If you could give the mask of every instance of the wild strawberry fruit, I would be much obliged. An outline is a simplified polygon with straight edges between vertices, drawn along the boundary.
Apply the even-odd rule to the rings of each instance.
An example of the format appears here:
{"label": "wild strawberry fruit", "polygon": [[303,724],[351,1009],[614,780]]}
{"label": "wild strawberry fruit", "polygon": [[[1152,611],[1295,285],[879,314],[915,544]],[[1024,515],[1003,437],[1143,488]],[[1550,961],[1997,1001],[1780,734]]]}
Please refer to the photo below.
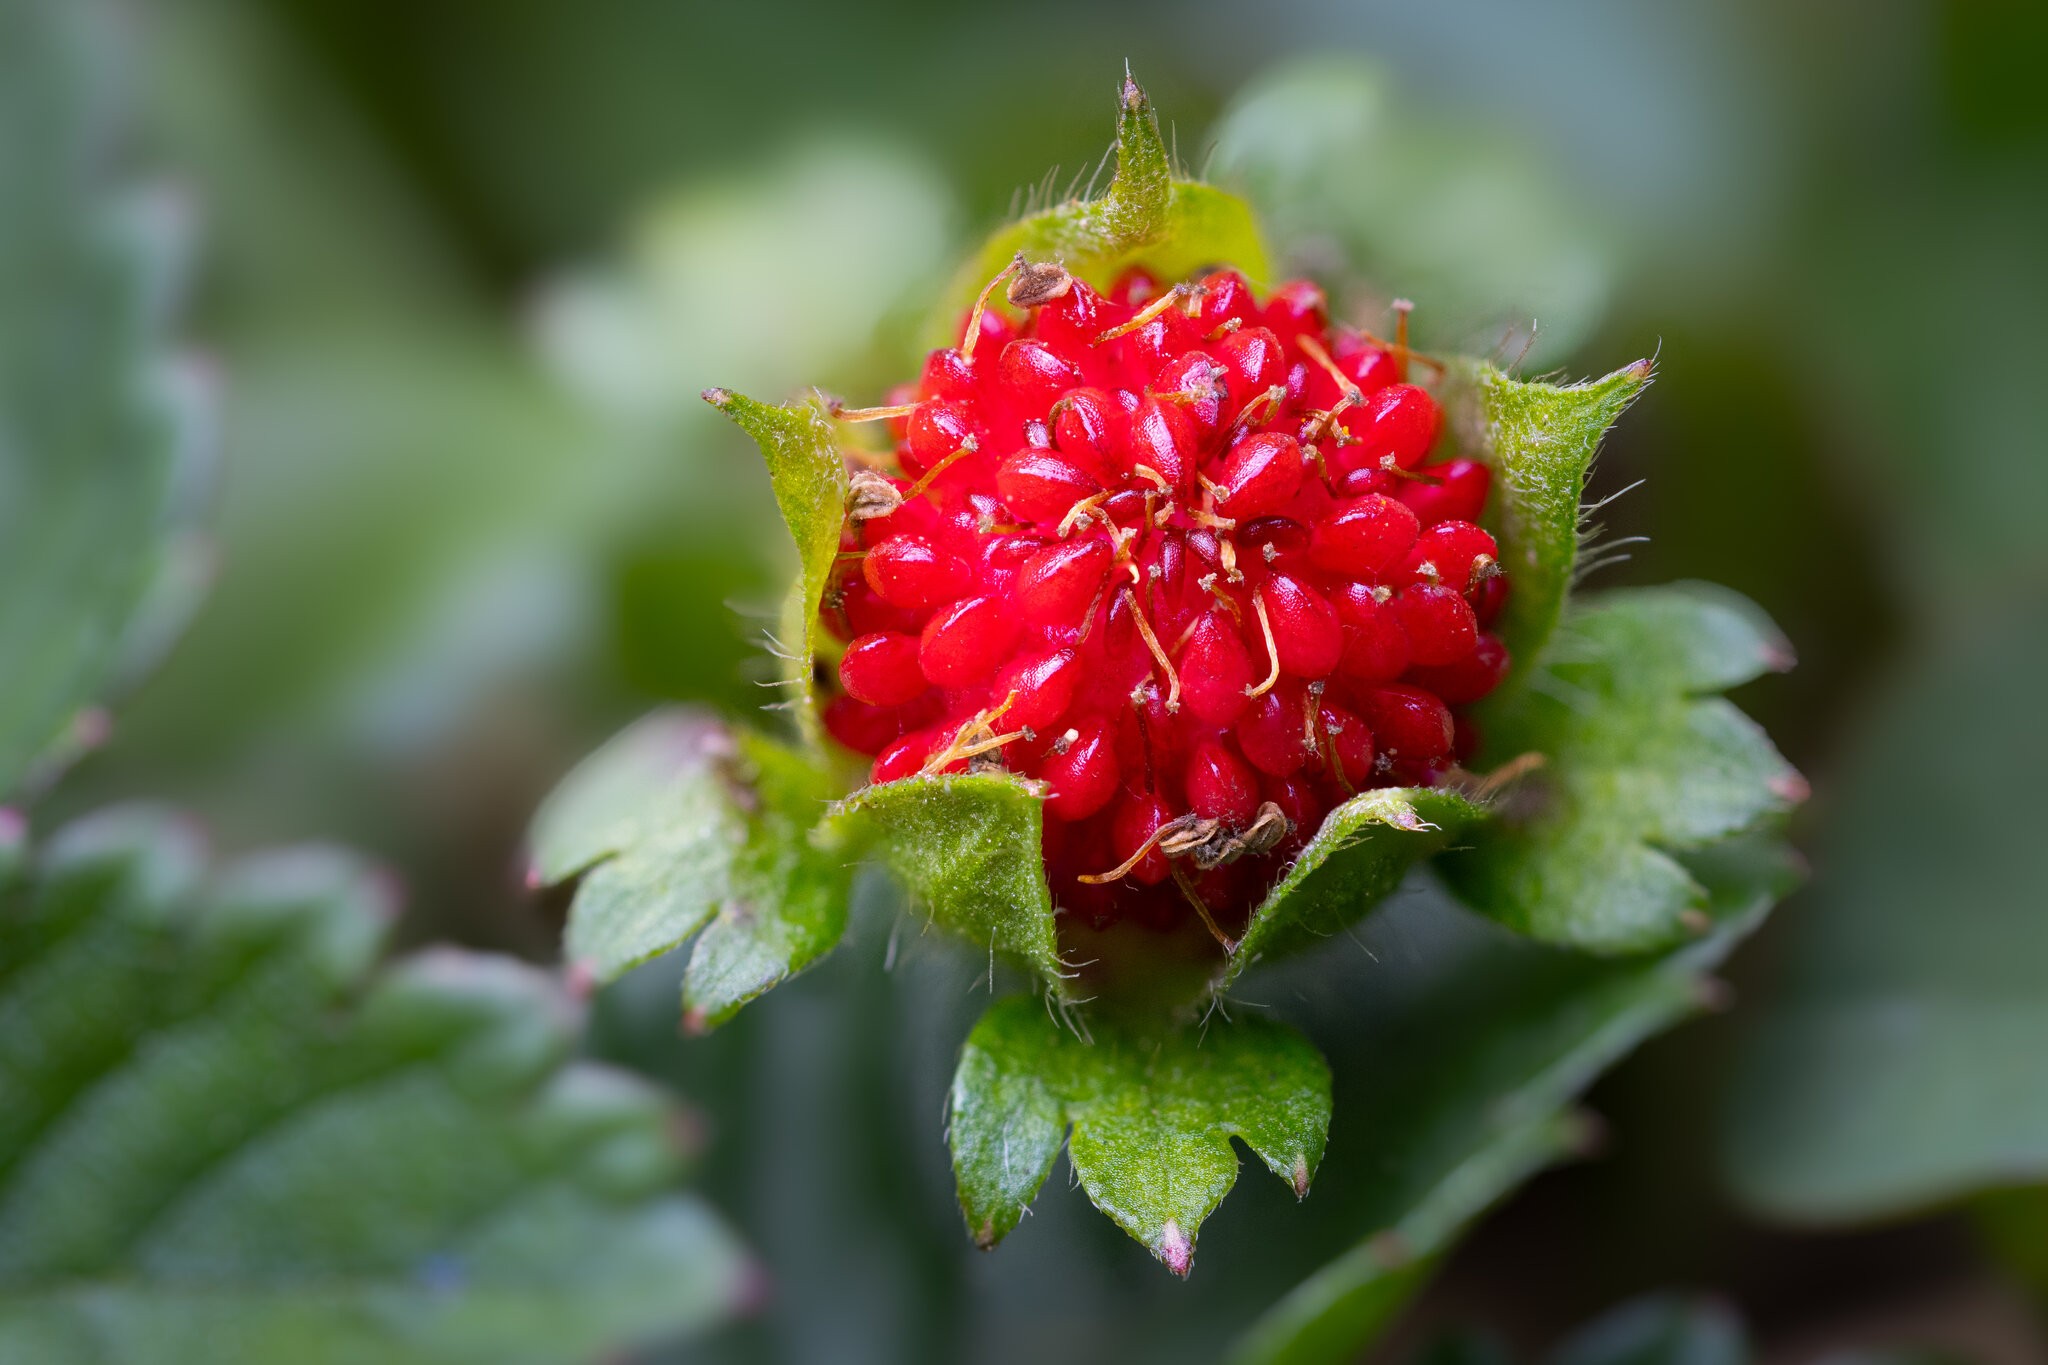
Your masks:
{"label": "wild strawberry fruit", "polygon": [[[934,352],[900,405],[843,416],[895,420],[894,472],[860,471],[823,620],[846,643],[824,724],[847,747],[873,756],[872,781],[1000,765],[1044,784],[1046,866],[1057,904],[1100,925],[1123,918],[1166,928],[1194,913],[1226,940],[1330,808],[1367,787],[1436,783],[1468,751],[1475,731],[1460,712],[1496,688],[1509,667],[1505,646],[1486,629],[1508,591],[1494,539],[1477,524],[1489,494],[1489,470],[1471,459],[1425,464],[1443,427],[1436,399],[1406,376],[1408,352],[1331,324],[1322,292],[1304,281],[1283,285],[1262,302],[1241,275],[1225,270],[1176,286],[1134,270],[1101,294],[1054,265],[1019,262],[983,292],[958,346]],[[1005,279],[1011,312],[988,306]]]}

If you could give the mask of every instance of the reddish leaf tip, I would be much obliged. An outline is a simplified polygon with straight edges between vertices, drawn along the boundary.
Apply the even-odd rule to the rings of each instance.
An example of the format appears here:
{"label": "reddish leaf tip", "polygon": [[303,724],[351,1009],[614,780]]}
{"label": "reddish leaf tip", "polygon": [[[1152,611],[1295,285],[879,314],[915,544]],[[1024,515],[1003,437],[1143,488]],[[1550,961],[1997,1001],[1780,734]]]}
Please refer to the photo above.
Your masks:
{"label": "reddish leaf tip", "polygon": [[721,387],[714,386],[701,391],[701,398],[711,405],[721,409],[731,402],[732,396],[730,392]]}
{"label": "reddish leaf tip", "polygon": [[712,1028],[704,1010],[700,1007],[690,1007],[683,1012],[681,1020],[681,1032],[686,1036],[695,1038],[707,1036]]}
{"label": "reddish leaf tip", "polygon": [[596,972],[588,960],[578,959],[566,963],[563,972],[564,987],[572,999],[580,1002],[589,998],[596,986]]}
{"label": "reddish leaf tip", "polygon": [[1807,779],[1797,771],[1789,769],[1768,781],[1768,789],[1772,795],[1790,805],[1803,804],[1811,795],[1811,786]]}
{"label": "reddish leaf tip", "polygon": [[1168,1219],[1163,1226],[1155,1253],[1173,1274],[1184,1279],[1191,1273],[1193,1248],[1191,1242],[1175,1220]]}

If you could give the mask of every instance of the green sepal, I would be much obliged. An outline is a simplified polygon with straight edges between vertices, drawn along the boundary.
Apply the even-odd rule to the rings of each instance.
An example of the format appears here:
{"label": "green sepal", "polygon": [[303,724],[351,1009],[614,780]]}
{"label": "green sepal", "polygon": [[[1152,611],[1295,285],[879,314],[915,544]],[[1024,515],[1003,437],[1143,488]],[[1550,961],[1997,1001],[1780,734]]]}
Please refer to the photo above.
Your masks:
{"label": "green sepal", "polygon": [[1652,380],[1653,365],[1644,359],[1597,379],[1570,386],[1518,380],[1483,362],[1457,362],[1447,379],[1442,402],[1463,453],[1486,462],[1495,476],[1488,523],[1498,540],[1500,563],[1513,589],[1492,629],[1510,649],[1511,671],[1496,696],[1504,701],[1541,658],[1561,618],[1576,576],[1583,531],[1582,499],[1587,478],[1603,436]]}
{"label": "green sepal", "polygon": [[1205,1030],[1091,1017],[1085,1038],[1055,1020],[1047,1003],[1035,997],[1012,997],[993,1004],[968,1038],[955,1076],[949,1101],[949,1135],[962,1210],[976,1244],[990,1248],[1016,1226],[1049,1173],[1064,1139],[1076,1174],[1090,1201],[1178,1275],[1189,1273],[1200,1226],[1233,1186],[1239,1164],[1230,1139],[1238,1138],[1304,1197],[1327,1140],[1331,1106],[1330,1070],[1312,1044],[1295,1031],[1268,1020],[1215,1021]]}
{"label": "green sepal", "polygon": [[797,749],[685,709],[656,712],[631,726],[580,764],[541,806],[530,839],[533,883],[552,884],[581,876],[569,913],[564,949],[574,972],[602,983],[697,936],[683,982],[684,1019],[694,1031],[716,1026],[744,1004],[825,956],[844,937],[851,880],[850,857],[812,835],[834,791],[821,762]]}
{"label": "green sepal", "polygon": [[1217,992],[1226,991],[1243,971],[1263,958],[1316,946],[1348,929],[1392,892],[1413,865],[1438,853],[1469,824],[1484,817],[1484,810],[1455,792],[1423,788],[1389,788],[1366,791],[1337,807],[1255,910],[1215,984]]}
{"label": "green sepal", "polygon": [[1140,265],[1166,281],[1179,281],[1207,267],[1233,266],[1257,284],[1270,282],[1268,255],[1250,207],[1239,197],[1204,183],[1177,178],[1151,101],[1127,74],[1120,91],[1116,173],[1106,193],[1096,200],[1076,199],[1027,216],[999,230],[959,269],[934,315],[927,340],[936,347],[956,343],[959,320],[985,285],[1020,253],[1031,261],[1057,260],[1092,285],[1103,288],[1125,269]]}
{"label": "green sepal", "polygon": [[676,1108],[661,1092],[622,1072],[576,1060],[580,1013],[555,976],[507,958],[437,947],[376,969],[395,912],[386,879],[342,852],[308,848],[260,855],[212,876],[189,824],[150,810],[111,810],[55,834],[0,900],[0,1358],[62,1364],[207,1360],[243,1365],[298,1357],[315,1340],[327,1358],[404,1362],[566,1361],[717,1320],[740,1305],[751,1275],[732,1236],[702,1203],[672,1190],[685,1164]]}
{"label": "green sepal", "polygon": [[1500,797],[1494,820],[1478,826],[1439,865],[1465,903],[1525,934],[1595,952],[1633,952],[1665,946],[1708,928],[1708,891],[1686,865],[1686,857],[1783,815],[1805,795],[1805,781],[1779,755],[1761,729],[1717,692],[1790,664],[1790,648],[1756,608],[1737,594],[1702,583],[1602,593],[1574,604],[1545,663],[1508,705],[1490,716],[1489,753],[1540,755],[1542,765]]}
{"label": "green sepal", "polygon": [[827,824],[834,838],[873,854],[888,867],[933,922],[994,955],[999,954],[1030,969],[1058,996],[1066,996],[1072,973],[1060,959],[1052,902],[1043,866],[1042,842],[1043,796],[1033,783],[1006,772],[912,777],[855,791],[838,804]]}
{"label": "green sepal", "polygon": [[849,481],[834,422],[824,402],[814,397],[777,407],[717,387],[704,391],[703,398],[742,428],[758,445],[769,472],[776,502],[798,552],[798,576],[786,597],[779,617],[777,649],[785,664],[780,680],[789,688],[799,730],[810,744],[818,746],[822,733],[815,696],[813,670],[818,648],[818,613],[839,549]]}

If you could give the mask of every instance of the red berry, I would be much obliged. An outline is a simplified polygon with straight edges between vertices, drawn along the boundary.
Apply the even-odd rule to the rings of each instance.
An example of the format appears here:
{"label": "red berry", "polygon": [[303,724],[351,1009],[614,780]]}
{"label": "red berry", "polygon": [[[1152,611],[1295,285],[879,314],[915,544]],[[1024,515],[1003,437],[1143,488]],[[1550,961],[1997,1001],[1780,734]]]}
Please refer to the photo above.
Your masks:
{"label": "red berry", "polygon": [[848,645],[839,663],[840,682],[848,694],[873,706],[892,706],[911,701],[924,692],[928,681],[919,666],[920,642],[912,636],[885,632],[861,636]]}
{"label": "red berry", "polygon": [[1287,365],[1279,340],[1273,332],[1263,327],[1246,327],[1225,338],[1215,349],[1215,356],[1223,370],[1233,412],[1241,412],[1256,398],[1282,383],[1286,375]]}
{"label": "red berry", "polygon": [[1305,697],[1297,684],[1284,682],[1256,699],[1238,721],[1235,733],[1244,756],[1260,771],[1279,778],[1298,772],[1313,756]]}
{"label": "red berry", "polygon": [[967,405],[957,400],[933,399],[919,404],[909,420],[905,442],[906,463],[920,473],[930,468],[974,440],[975,425]]}
{"label": "red berry", "polygon": [[879,784],[917,775],[947,737],[942,728],[915,731],[902,737],[882,750],[871,767],[871,781]]}
{"label": "red berry", "polygon": [[1087,721],[1064,732],[1053,744],[1036,775],[1048,785],[1047,814],[1066,822],[1084,819],[1102,809],[1115,794],[1119,775],[1112,739],[1099,721]]}
{"label": "red berry", "polygon": [[1289,506],[1301,484],[1303,473],[1302,453],[1294,438],[1282,433],[1261,433],[1241,439],[1225,458],[1219,482],[1223,491],[1218,502],[1218,512],[1237,521],[1274,515]]}
{"label": "red berry", "polygon": [[1360,698],[1364,715],[1382,751],[1392,763],[1410,765],[1409,771],[1419,771],[1424,765],[1447,756],[1451,750],[1453,730],[1451,714],[1440,699],[1424,689],[1408,685],[1393,685],[1367,690]]}
{"label": "red berry", "polygon": [[1003,349],[998,367],[999,382],[1010,398],[1032,414],[1043,415],[1060,395],[1083,382],[1085,378],[1078,366],[1042,342],[1027,339],[1012,342]]}
{"label": "red berry", "polygon": [[1344,647],[1339,663],[1340,672],[1353,682],[1370,684],[1393,681],[1408,669],[1410,658],[1410,647],[1406,631],[1391,604],[1391,594],[1385,589],[1352,582],[1341,587],[1333,600],[1344,629]]}
{"label": "red berry", "polygon": [[1479,701],[1492,692],[1505,677],[1510,661],[1505,645],[1498,637],[1488,633],[1481,633],[1473,649],[1460,658],[1448,664],[1418,667],[1409,675],[1412,682],[1434,693],[1443,701],[1451,705],[1466,705]]}
{"label": "red berry", "polygon": [[1327,517],[1317,522],[1312,531],[1310,558],[1322,570],[1354,578],[1371,579],[1400,563],[1414,543],[1420,528],[1415,514],[1408,506],[1382,494],[1372,494],[1338,503]]}
{"label": "red berry", "polygon": [[1374,737],[1364,720],[1336,704],[1325,704],[1320,708],[1317,719],[1322,763],[1348,794],[1372,785],[1375,759]]}
{"label": "red berry", "polygon": [[1022,566],[1013,590],[1017,608],[1025,620],[1036,624],[1079,623],[1083,612],[1099,593],[1113,554],[1110,544],[1099,536],[1058,543],[1034,553]]}
{"label": "red berry", "polygon": [[913,610],[925,610],[954,599],[970,587],[973,578],[967,565],[957,556],[935,544],[931,538],[915,534],[902,534],[869,549],[862,562],[863,577],[876,594],[890,605]]}
{"label": "red berry", "polygon": [[1148,469],[1160,477],[1168,488],[1178,490],[1186,488],[1195,463],[1197,440],[1193,424],[1180,406],[1149,397],[1142,400],[1132,420],[1129,453],[1130,468],[1135,473]]}
{"label": "red berry", "polygon": [[1447,585],[1420,583],[1403,590],[1391,603],[1409,643],[1411,663],[1432,666],[1454,663],[1472,651],[1477,642],[1478,626],[1474,612],[1461,594]]}
{"label": "red berry", "polygon": [[1452,520],[1477,522],[1484,508],[1491,484],[1491,471],[1483,462],[1470,459],[1456,459],[1418,471],[1439,482],[1403,481],[1397,495],[1416,512],[1425,527]]}
{"label": "red berry", "polygon": [[1284,285],[1273,293],[1261,315],[1266,325],[1285,342],[1305,334],[1320,338],[1328,326],[1327,303],[1324,293],[1320,288],[1306,281],[1296,281]]}
{"label": "red berry", "polygon": [[[1078,280],[1028,308],[1020,324],[1002,307],[983,309],[973,341],[931,352],[917,387],[891,394],[899,470],[888,477],[902,504],[846,526],[820,620],[845,646],[822,721],[837,742],[874,756],[873,781],[984,765],[1006,766],[1043,784],[1046,873],[1061,912],[1096,924],[1187,925],[1197,897],[1207,918],[1233,932],[1333,805],[1374,786],[1433,783],[1478,744],[1469,721],[1451,712],[1491,693],[1507,672],[1506,648],[1485,628],[1507,597],[1496,544],[1479,525],[1492,476],[1482,463],[1452,458],[1417,470],[1439,439],[1440,411],[1389,351],[1330,325],[1322,292],[1304,281],[1283,286],[1262,304],[1242,275],[1225,269],[1185,293],[1143,271],[1127,271],[1105,295]],[[1157,840],[1162,829],[1193,829],[1188,816],[1216,822],[1222,831],[1199,845],[1240,854],[1204,870],[1186,840]],[[1268,802],[1288,824],[1284,835],[1260,815]]]}
{"label": "red berry", "polygon": [[1422,461],[1436,440],[1441,418],[1436,404],[1426,391],[1412,384],[1393,384],[1374,393],[1357,410],[1357,417],[1345,413],[1346,425],[1358,439],[1358,444],[1341,448],[1344,468],[1377,467],[1390,458],[1396,467],[1410,468]]}
{"label": "red berry", "polygon": [[1055,407],[1052,430],[1054,443],[1063,455],[1098,480],[1105,480],[1122,467],[1122,456],[1127,438],[1128,418],[1110,394],[1099,388],[1078,388],[1067,393]]}
{"label": "red berry", "polygon": [[1492,536],[1477,526],[1465,521],[1453,520],[1440,523],[1423,532],[1410,552],[1404,567],[1407,575],[1416,581],[1439,582],[1461,593],[1468,592],[1497,571],[1497,546]]}
{"label": "red berry", "polygon": [[900,728],[895,709],[871,706],[848,695],[832,697],[823,708],[822,719],[825,729],[838,742],[854,752],[875,755],[900,736]]}
{"label": "red berry", "polygon": [[937,612],[924,628],[919,646],[919,660],[924,676],[941,687],[961,687],[984,680],[992,674],[1015,641],[1021,625],[1009,607],[997,598],[984,596],[962,599]]}
{"label": "red berry", "polygon": [[1235,625],[1219,612],[1210,611],[1196,624],[1179,666],[1183,685],[1182,704],[1195,718],[1214,726],[1229,725],[1246,708],[1253,680],[1252,659]]}
{"label": "red berry", "polygon": [[[1111,823],[1110,852],[1119,866],[1128,861],[1151,843],[1156,832],[1175,817],[1171,809],[1155,795],[1128,795],[1119,803]],[[1133,866],[1129,875],[1138,884],[1150,886],[1163,882],[1171,873],[1168,858],[1154,846]]]}
{"label": "red berry", "polygon": [[1067,459],[1048,450],[1026,448],[1008,457],[997,471],[996,484],[1005,505],[1016,515],[1027,520],[1058,524],[1078,501],[1102,490],[1099,481]]}
{"label": "red berry", "polygon": [[1219,270],[1206,276],[1200,281],[1201,293],[1197,322],[1204,333],[1232,321],[1242,323],[1253,315],[1256,307],[1249,284],[1241,274],[1233,270]]}
{"label": "red berry", "polygon": [[1066,715],[1081,680],[1077,654],[1068,648],[1034,656],[1021,655],[999,669],[990,691],[993,704],[1010,703],[1001,721],[1005,729],[1026,728],[1036,731],[1046,731]]}
{"label": "red berry", "polygon": [[1342,630],[1336,609],[1320,595],[1299,580],[1277,573],[1259,589],[1259,601],[1265,606],[1282,673],[1292,676],[1312,679],[1325,677],[1335,669],[1343,648]]}
{"label": "red berry", "polygon": [[1184,782],[1190,807],[1199,817],[1216,820],[1230,828],[1247,827],[1255,817],[1259,800],[1258,784],[1252,770],[1224,744],[1215,740],[1203,740],[1190,757]]}
{"label": "red berry", "polygon": [[1152,396],[1167,403],[1187,420],[1191,438],[1205,443],[1216,438],[1227,420],[1231,394],[1227,371],[1204,351],[1190,351],[1170,362],[1157,373],[1150,386]]}

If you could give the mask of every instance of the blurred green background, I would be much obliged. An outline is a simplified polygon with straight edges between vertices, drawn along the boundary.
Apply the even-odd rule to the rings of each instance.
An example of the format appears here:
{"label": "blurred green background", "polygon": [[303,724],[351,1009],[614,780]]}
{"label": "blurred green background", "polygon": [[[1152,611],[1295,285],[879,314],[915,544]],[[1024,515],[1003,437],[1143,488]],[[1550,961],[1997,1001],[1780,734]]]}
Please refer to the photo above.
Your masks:
{"label": "blurred green background", "polygon": [[[1355,316],[1407,294],[1426,345],[1492,351],[1580,375],[1656,354],[1660,380],[1612,438],[1598,474],[1609,537],[1649,537],[1599,583],[1713,578],[1756,598],[1799,646],[1801,668],[1739,697],[1816,784],[1800,833],[1816,877],[1735,964],[1736,1010],[1650,1046],[1593,1094],[1611,1126],[1602,1159],[1539,1179],[1462,1249],[1395,1351],[1442,1323],[1475,1321],[1536,1347],[1613,1301],[1656,1286],[1709,1287],[1741,1306],[1774,1359],[1913,1333],[2000,1361],[2043,1358],[2024,1276],[2041,1277],[2048,1218],[2036,1198],[1978,1193],[2048,1179],[2048,720],[2048,454],[2038,409],[2048,302],[2048,11],[2032,3],[1364,4],[964,6],[182,0],[127,13],[139,162],[174,182],[202,244],[191,327],[224,396],[215,588],[187,636],[49,807],[52,816],[143,792],[195,808],[229,850],[316,835],[354,842],[395,868],[408,888],[407,934],[551,955],[561,912],[519,888],[519,837],[537,800],[576,756],[661,698],[757,707],[758,640],[783,562],[771,502],[751,449],[695,400],[713,382],[771,395],[814,382],[866,401],[907,370],[910,323],[957,253],[1047,176],[1055,190],[1095,168],[1126,58],[1167,116],[1183,163],[1251,190],[1297,263],[1359,275]],[[779,1279],[766,1311],[700,1349],[715,1359],[951,1359],[1001,1337],[1003,1359],[1056,1347],[1091,1355],[1181,1291],[1058,1188],[1011,1246],[977,1259],[952,1215],[938,1107],[976,970],[925,944],[883,976],[884,924],[707,1043],[673,1037],[673,973],[658,963],[600,1004],[597,1047],[678,1084],[708,1115],[708,1188]],[[1212,1242],[1287,1236],[1280,1195],[1247,1187],[1217,1221]]]}

